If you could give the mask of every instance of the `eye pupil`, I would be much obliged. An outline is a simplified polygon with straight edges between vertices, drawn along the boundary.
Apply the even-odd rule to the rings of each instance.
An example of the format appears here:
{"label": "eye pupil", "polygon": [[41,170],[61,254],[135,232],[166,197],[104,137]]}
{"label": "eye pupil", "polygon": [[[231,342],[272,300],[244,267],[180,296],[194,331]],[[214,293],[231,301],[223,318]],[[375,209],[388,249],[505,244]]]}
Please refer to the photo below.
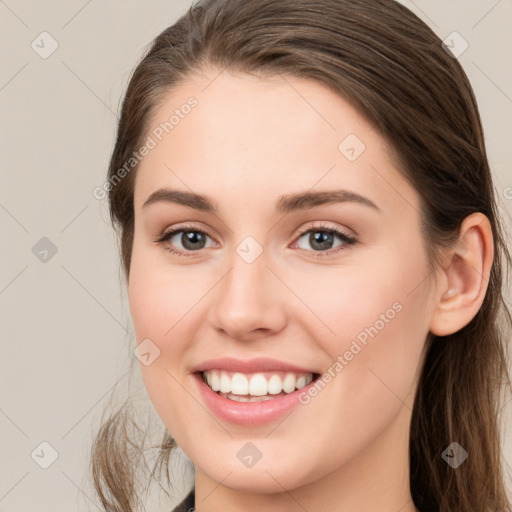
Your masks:
{"label": "eye pupil", "polygon": [[[193,245],[198,243],[199,242],[203,242],[204,245],[204,236],[200,233],[196,231],[188,231],[183,233],[182,238],[182,243],[185,248],[193,250],[193,249],[197,249],[199,247]],[[192,247],[188,246],[187,248],[187,244],[192,244]]]}
{"label": "eye pupil", "polygon": [[329,245],[332,244],[332,234],[324,231],[315,231],[310,236],[310,242],[312,246],[318,245],[320,247],[316,247],[320,250],[326,250],[330,248]]}

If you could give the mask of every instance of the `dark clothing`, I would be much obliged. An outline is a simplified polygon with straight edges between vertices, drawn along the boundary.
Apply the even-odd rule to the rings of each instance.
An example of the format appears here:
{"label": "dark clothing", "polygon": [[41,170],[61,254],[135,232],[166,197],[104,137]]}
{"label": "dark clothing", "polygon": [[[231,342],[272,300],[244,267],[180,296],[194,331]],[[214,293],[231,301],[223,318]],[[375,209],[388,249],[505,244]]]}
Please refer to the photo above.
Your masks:
{"label": "dark clothing", "polygon": [[[183,501],[175,508],[174,508],[172,512],[194,512],[195,510],[194,505],[195,507],[195,488],[193,488]],[[438,507],[432,508],[424,508],[421,512],[438,512]]]}
{"label": "dark clothing", "polygon": [[195,488],[193,488],[190,492],[178,506],[171,511],[174,512],[191,512],[195,511],[194,505],[195,499]]}

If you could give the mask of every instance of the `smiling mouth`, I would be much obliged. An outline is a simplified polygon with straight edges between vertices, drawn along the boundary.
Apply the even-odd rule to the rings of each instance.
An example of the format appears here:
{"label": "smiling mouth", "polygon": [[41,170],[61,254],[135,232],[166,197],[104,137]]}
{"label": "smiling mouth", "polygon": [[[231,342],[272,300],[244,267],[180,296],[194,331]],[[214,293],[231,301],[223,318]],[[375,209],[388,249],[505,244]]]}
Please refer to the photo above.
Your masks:
{"label": "smiling mouth", "polygon": [[239,402],[260,402],[270,400],[296,392],[319,378],[321,374],[315,373],[307,373],[285,372],[280,371],[248,373],[232,372],[219,369],[196,372],[210,389],[226,399]]}

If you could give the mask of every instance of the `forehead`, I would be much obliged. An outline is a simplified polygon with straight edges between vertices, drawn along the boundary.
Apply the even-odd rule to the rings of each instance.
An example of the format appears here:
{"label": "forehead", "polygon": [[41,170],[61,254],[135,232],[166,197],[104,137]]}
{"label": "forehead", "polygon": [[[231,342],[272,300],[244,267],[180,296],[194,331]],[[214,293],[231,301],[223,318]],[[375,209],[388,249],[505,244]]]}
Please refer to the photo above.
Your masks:
{"label": "forehead", "polygon": [[[387,201],[396,201],[396,194],[415,195],[409,186],[394,167],[383,139],[357,110],[339,95],[317,82],[283,75],[267,78],[218,71],[194,75],[169,92],[153,113],[146,135],[154,141],[154,147],[138,166],[135,188],[135,203],[139,208],[147,196],[160,186],[170,186],[214,196],[228,190],[245,190],[248,196],[263,198],[276,191],[289,193],[314,188],[340,188],[366,190],[369,195],[387,195]],[[393,180],[393,187],[382,190],[386,180]]]}

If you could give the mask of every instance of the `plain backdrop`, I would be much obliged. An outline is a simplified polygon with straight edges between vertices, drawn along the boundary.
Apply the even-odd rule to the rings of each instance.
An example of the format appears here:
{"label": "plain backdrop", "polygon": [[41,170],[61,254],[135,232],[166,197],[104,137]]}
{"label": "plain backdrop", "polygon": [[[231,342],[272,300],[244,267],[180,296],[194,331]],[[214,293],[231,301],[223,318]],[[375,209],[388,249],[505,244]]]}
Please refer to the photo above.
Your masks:
{"label": "plain backdrop", "polygon": [[[0,0],[0,122],[0,227],[1,231],[0,300],[1,357],[0,366],[0,512],[59,512],[100,510],[88,476],[90,442],[112,389],[128,381],[134,343],[125,290],[120,277],[116,240],[109,222],[107,203],[94,198],[92,191],[103,183],[113,143],[120,101],[130,73],[153,38],[187,10],[188,0],[96,0],[44,1]],[[471,80],[480,107],[495,185],[502,209],[508,216],[512,210],[511,138],[512,128],[512,30],[512,2],[508,0],[404,0],[405,4],[431,26],[442,39],[451,37],[461,51],[468,44],[459,59]],[[506,469],[512,473],[512,402],[506,407],[507,429],[503,431]],[[161,510],[168,510],[192,485],[190,466],[186,466],[172,503],[161,502]],[[145,396],[139,381],[142,405]],[[158,503],[148,510],[158,510]]]}

